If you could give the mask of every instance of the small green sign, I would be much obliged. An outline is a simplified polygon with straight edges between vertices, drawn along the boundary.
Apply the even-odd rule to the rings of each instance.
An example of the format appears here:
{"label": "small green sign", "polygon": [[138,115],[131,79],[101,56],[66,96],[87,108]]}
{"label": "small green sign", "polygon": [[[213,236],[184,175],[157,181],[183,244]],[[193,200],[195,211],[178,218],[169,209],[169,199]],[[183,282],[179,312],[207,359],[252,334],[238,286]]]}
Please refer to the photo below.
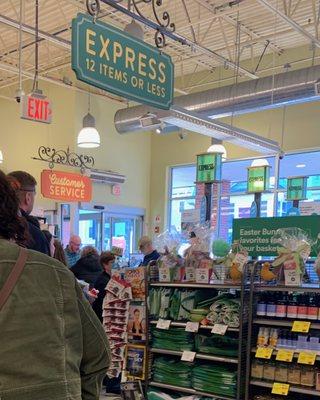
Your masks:
{"label": "small green sign", "polygon": [[269,176],[270,166],[259,166],[255,167],[249,167],[248,170],[247,189],[248,193],[257,193],[265,191],[269,189]]}
{"label": "small green sign", "polygon": [[307,185],[307,177],[292,177],[287,179],[287,200],[302,200],[306,199]]}
{"label": "small green sign", "polygon": [[99,20],[94,23],[91,16],[79,13],[72,21],[72,68],[75,72],[78,79],[86,83],[115,94],[129,99],[163,109],[169,109],[173,101],[174,69],[170,56],[161,52],[156,48],[118,29]]}
{"label": "small green sign", "polygon": [[197,183],[209,183],[221,180],[222,153],[204,153],[197,156]]}
{"label": "small green sign", "polygon": [[[248,252],[250,256],[277,256],[277,251],[278,243],[273,237],[276,233],[278,229],[291,228],[295,227],[301,229],[307,233],[312,239],[316,240],[320,231],[320,216],[316,215],[310,216],[297,216],[285,217],[263,218],[253,218],[233,219],[233,241],[238,241]],[[311,254],[313,256],[317,256],[317,253],[313,250]]]}

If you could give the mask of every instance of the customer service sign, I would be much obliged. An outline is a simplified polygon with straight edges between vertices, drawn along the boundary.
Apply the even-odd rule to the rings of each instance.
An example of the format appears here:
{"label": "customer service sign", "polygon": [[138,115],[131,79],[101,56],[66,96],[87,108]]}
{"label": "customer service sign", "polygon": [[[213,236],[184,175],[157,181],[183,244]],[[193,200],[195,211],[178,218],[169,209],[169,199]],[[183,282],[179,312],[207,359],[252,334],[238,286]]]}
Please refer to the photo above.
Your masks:
{"label": "customer service sign", "polygon": [[79,14],[72,22],[72,68],[75,72],[78,79],[84,82],[123,97],[159,108],[169,109],[173,100],[174,67],[170,57],[152,46],[112,26],[100,21],[94,21],[89,15]]}

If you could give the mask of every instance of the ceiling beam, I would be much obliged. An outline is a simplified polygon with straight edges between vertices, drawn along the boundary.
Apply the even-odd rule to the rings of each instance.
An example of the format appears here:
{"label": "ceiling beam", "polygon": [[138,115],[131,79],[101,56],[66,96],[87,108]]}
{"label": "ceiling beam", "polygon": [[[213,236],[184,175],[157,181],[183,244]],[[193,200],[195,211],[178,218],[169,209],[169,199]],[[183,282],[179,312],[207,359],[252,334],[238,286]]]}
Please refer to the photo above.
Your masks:
{"label": "ceiling beam", "polygon": [[287,15],[282,12],[266,0],[257,0],[258,2],[270,11],[275,14],[292,27],[295,31],[299,33],[308,39],[316,46],[320,49],[320,41],[297,23]]}
{"label": "ceiling beam", "polygon": [[187,46],[196,51],[200,53],[205,54],[209,57],[217,60],[224,65],[228,66],[233,69],[239,72],[239,74],[247,76],[252,79],[256,79],[259,77],[257,75],[238,65],[232,61],[222,56],[214,51],[210,49],[193,42],[185,37],[177,33],[172,32],[167,29],[163,27],[159,27],[159,25],[154,22],[139,15],[133,13],[126,8],[120,5],[114,0],[101,0],[101,2],[110,6],[122,12],[126,15],[136,20],[152,29],[156,30],[160,30],[164,35],[168,37],[174,41]]}

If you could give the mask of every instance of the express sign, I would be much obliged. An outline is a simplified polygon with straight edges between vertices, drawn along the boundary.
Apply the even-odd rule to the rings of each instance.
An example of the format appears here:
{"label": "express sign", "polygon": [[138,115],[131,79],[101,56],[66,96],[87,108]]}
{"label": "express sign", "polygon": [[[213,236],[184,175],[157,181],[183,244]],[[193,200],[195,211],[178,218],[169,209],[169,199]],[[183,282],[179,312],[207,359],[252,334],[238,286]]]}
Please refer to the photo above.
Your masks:
{"label": "express sign", "polygon": [[159,108],[169,109],[173,100],[173,91],[174,69],[171,58],[154,47],[118,29],[99,20],[94,23],[92,17],[79,13],[72,23],[72,67],[78,79],[84,82],[123,97]]}
{"label": "express sign", "polygon": [[39,122],[47,123],[51,123],[52,117],[52,104],[50,100],[43,96],[39,95],[32,94],[27,96],[23,96],[22,100],[21,111],[21,118]]}
{"label": "express sign", "polygon": [[59,171],[47,170],[43,170],[41,174],[41,192],[44,197],[60,201],[75,202],[87,202],[91,201],[92,195],[92,183],[89,177],[77,174]]}

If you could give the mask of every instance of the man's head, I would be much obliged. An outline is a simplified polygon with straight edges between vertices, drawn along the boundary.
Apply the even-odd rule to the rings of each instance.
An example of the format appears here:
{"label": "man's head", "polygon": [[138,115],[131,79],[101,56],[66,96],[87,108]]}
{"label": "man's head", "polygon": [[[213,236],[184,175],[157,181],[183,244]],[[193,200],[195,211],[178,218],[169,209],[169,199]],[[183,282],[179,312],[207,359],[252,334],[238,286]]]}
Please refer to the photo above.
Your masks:
{"label": "man's head", "polygon": [[75,253],[79,252],[81,245],[81,238],[77,235],[73,235],[70,237],[69,244],[69,249],[72,250],[70,251]]}
{"label": "man's head", "polygon": [[36,192],[36,187],[37,183],[34,177],[28,173],[24,171],[15,171],[8,174],[8,176],[12,186],[15,190],[20,203],[19,206],[23,210],[28,214],[32,212],[34,204]]}
{"label": "man's head", "polygon": [[152,242],[150,238],[146,236],[143,236],[139,241],[138,245],[139,249],[144,255],[148,255],[151,254],[154,250]]}

